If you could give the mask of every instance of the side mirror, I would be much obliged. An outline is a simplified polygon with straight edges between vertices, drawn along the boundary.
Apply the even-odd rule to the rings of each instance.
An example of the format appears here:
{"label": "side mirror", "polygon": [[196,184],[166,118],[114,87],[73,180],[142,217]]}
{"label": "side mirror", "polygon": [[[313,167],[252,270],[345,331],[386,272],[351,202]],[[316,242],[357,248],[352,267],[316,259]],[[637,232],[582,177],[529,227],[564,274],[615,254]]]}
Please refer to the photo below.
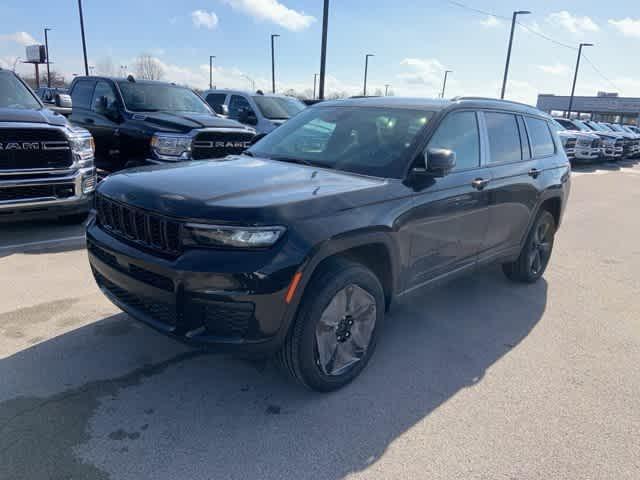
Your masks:
{"label": "side mirror", "polygon": [[229,112],[228,108],[226,105],[220,104],[216,104],[212,105],[212,108],[217,115],[228,116]]}
{"label": "side mirror", "polygon": [[55,104],[57,107],[66,108],[72,108],[72,100],[70,95],[66,94],[56,94],[55,97]]}
{"label": "side mirror", "polygon": [[426,150],[426,168],[425,173],[433,177],[444,177],[456,166],[456,155],[454,151],[446,149],[434,148],[430,148]]}
{"label": "side mirror", "polygon": [[238,120],[241,123],[251,125],[257,125],[258,121],[256,116],[255,113],[247,109],[243,109],[239,111],[239,115]]}
{"label": "side mirror", "polygon": [[251,139],[250,144],[251,146],[258,142],[259,141],[267,135],[266,133],[260,133],[256,135]]}

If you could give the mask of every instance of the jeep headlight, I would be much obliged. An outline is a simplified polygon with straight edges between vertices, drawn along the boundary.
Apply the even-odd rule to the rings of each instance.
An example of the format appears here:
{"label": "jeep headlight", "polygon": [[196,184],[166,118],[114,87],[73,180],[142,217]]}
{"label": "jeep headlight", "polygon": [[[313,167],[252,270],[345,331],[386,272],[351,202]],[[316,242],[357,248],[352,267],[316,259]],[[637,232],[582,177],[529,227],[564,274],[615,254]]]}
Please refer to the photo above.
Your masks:
{"label": "jeep headlight", "polygon": [[155,157],[161,160],[174,161],[187,160],[191,158],[192,143],[193,139],[188,135],[174,134],[156,133],[151,140],[151,149]]}
{"label": "jeep headlight", "polygon": [[186,246],[198,246],[228,248],[265,248],[274,245],[282,236],[286,229],[281,226],[249,227],[221,226],[217,225],[197,224],[186,224],[182,231],[182,244]]}
{"label": "jeep headlight", "polygon": [[95,146],[94,140],[90,133],[84,129],[82,130],[78,129],[68,136],[69,145],[71,149],[74,160],[80,168],[92,167],[94,162]]}

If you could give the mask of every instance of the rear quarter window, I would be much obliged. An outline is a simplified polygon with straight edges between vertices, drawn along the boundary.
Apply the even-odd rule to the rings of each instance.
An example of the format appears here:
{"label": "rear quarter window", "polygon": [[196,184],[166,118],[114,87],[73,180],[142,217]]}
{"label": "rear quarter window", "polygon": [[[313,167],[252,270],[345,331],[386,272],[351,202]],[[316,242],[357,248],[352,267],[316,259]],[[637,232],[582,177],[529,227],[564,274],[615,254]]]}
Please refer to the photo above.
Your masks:
{"label": "rear quarter window", "polygon": [[525,120],[531,144],[532,153],[533,157],[538,157],[552,155],[555,153],[555,146],[551,132],[547,121],[531,117],[525,117]]}

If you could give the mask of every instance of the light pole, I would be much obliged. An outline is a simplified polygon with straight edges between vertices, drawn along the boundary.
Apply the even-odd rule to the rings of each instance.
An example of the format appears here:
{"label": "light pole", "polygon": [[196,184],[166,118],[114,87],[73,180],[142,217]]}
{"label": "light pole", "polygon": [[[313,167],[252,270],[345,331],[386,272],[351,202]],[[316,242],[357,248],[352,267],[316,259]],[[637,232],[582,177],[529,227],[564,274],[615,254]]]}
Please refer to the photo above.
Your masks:
{"label": "light pole", "polygon": [[52,30],[50,28],[44,28],[45,44],[46,59],[47,73],[47,85],[50,89],[51,86],[50,67],[49,55],[48,40],[48,31]]}
{"label": "light pole", "polygon": [[210,55],[209,57],[210,63],[209,68],[210,66],[210,75],[209,88],[212,89],[212,75],[213,59],[217,57],[216,56]]}
{"label": "light pole", "polygon": [[313,94],[313,98],[315,101],[316,97],[316,90],[317,78],[319,74],[315,73],[317,74],[314,74],[314,79]]}
{"label": "light pole", "polygon": [[577,79],[580,63],[582,48],[592,46],[594,45],[590,43],[580,43],[579,46],[573,82],[572,87],[567,114],[567,118],[570,118],[574,98],[575,90]]}
{"label": "light pole", "polygon": [[368,67],[368,63],[369,57],[375,56],[375,54],[366,54],[365,57],[365,62],[364,81],[363,92],[363,96],[367,97],[367,83]]}
{"label": "light pole", "polygon": [[17,63],[21,60],[21,57],[16,57],[16,59],[14,61],[13,65],[13,69],[12,69],[15,74],[15,72],[16,67]]}
{"label": "light pole", "polygon": [[321,47],[321,57],[320,74],[319,95],[319,99],[323,100],[324,98],[325,85],[326,61],[327,35],[328,31],[328,22],[329,4],[329,0],[324,0],[323,17],[323,25]]}
{"label": "light pole", "polygon": [[89,77],[89,70],[87,56],[86,44],[84,26],[83,14],[82,5],[82,0],[78,0],[78,5],[80,22],[82,42],[84,59],[85,75]]}
{"label": "light pole", "polygon": [[122,77],[126,77],[127,65],[121,65],[120,68],[120,73]]}
{"label": "light pole", "polygon": [[391,85],[389,84],[385,84],[385,97],[388,96],[388,90]]}
{"label": "light pole", "polygon": [[272,93],[276,94],[275,93],[276,91],[275,82],[275,63],[274,44],[274,40],[276,37],[280,37],[280,35],[276,34],[271,34],[271,50],[272,72]]}
{"label": "light pole", "polygon": [[516,20],[518,15],[523,15],[532,13],[529,11],[515,11],[513,12],[510,36],[505,66],[502,88],[501,93],[501,99],[504,99],[505,93],[511,54]]}
{"label": "light pole", "polygon": [[449,70],[445,70],[444,75],[443,85],[441,94],[441,98],[444,99],[445,92],[448,75],[449,73],[453,73],[453,71]]}
{"label": "light pole", "polygon": [[93,75],[95,70],[95,66],[89,66],[89,68],[91,75]]}

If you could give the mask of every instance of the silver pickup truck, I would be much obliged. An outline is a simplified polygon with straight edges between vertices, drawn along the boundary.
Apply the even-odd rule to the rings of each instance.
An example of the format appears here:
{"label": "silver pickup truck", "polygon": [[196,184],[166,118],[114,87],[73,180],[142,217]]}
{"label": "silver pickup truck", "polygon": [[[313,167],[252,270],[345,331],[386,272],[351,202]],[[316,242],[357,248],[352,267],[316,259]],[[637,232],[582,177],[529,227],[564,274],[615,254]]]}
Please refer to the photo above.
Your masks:
{"label": "silver pickup truck", "polygon": [[77,223],[84,221],[91,206],[96,185],[94,162],[94,144],[92,136],[86,129],[71,125],[64,116],[48,109],[31,89],[13,72],[0,69],[0,221],[24,220],[36,217],[56,217],[66,222]]}

